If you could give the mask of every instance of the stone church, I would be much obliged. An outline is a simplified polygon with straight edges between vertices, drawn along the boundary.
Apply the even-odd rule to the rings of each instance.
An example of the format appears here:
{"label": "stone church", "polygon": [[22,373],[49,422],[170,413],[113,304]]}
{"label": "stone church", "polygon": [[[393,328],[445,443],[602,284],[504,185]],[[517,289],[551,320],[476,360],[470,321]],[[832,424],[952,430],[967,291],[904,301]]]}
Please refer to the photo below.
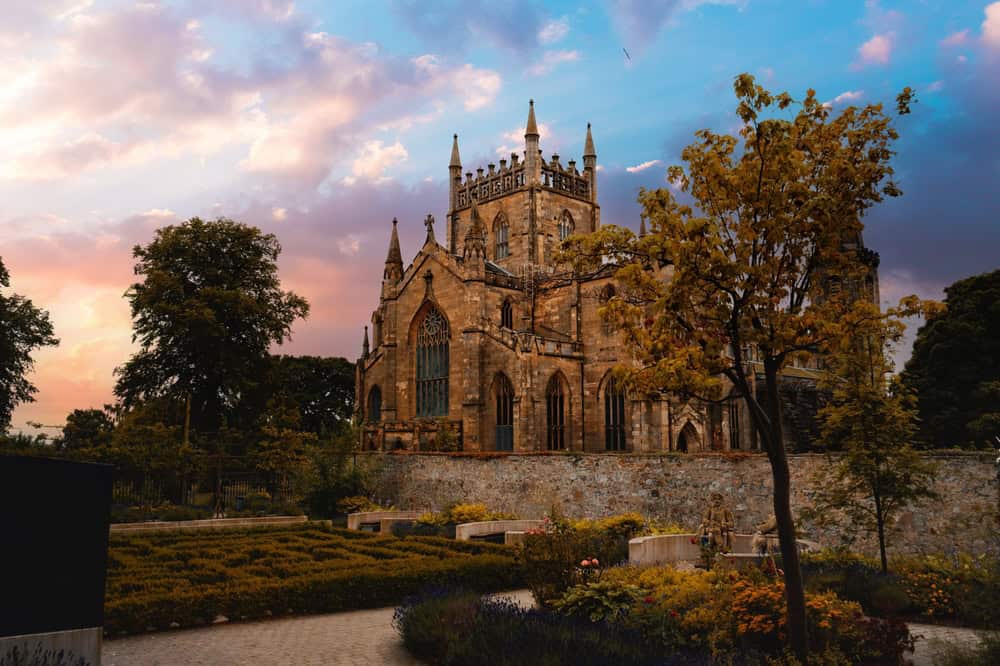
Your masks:
{"label": "stone church", "polygon": [[[603,322],[598,311],[617,289],[609,271],[581,278],[554,263],[553,255],[567,235],[594,231],[601,225],[596,149],[588,123],[580,169],[576,160],[561,163],[558,154],[543,159],[533,104],[529,106],[523,153],[464,174],[456,135],[449,165],[449,197],[443,244],[438,241],[433,217],[426,216],[426,239],[409,266],[405,266],[394,219],[378,305],[371,317],[371,341],[366,327],[362,355],[357,364],[356,404],[363,448],[423,450],[641,452],[668,451],[753,450],[758,448],[743,402],[735,398],[711,405],[666,395],[631,395],[613,379],[612,368],[630,359],[622,337]],[[815,368],[789,368],[786,383],[798,407],[815,400]],[[808,437],[810,408],[787,410],[790,437]]]}

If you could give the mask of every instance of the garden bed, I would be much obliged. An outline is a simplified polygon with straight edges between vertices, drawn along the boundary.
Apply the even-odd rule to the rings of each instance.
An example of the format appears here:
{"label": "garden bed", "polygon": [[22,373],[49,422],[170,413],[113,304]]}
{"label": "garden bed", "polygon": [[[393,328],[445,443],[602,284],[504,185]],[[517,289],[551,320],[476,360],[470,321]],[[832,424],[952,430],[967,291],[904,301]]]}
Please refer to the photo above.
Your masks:
{"label": "garden bed", "polygon": [[255,619],[281,615],[332,612],[391,605],[429,585],[456,585],[482,592],[510,589],[523,584],[512,549],[494,544],[454,541],[433,537],[400,538],[336,529],[315,522],[291,526],[189,532],[115,533],[110,536],[107,591],[105,607],[105,632],[108,636],[208,624],[224,617],[229,620]]}

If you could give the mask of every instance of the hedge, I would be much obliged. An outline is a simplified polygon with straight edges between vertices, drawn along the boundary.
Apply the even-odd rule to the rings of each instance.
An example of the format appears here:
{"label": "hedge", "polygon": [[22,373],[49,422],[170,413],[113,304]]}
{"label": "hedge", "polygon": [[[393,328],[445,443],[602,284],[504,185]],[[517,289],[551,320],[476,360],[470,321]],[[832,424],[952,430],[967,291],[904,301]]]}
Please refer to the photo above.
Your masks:
{"label": "hedge", "polygon": [[176,532],[111,535],[104,633],[110,635],[207,624],[221,615],[231,620],[253,619],[281,615],[331,612],[392,605],[430,585],[458,585],[482,592],[516,588],[523,583],[512,549],[494,544],[453,541],[434,537],[396,538],[306,524],[302,525],[205,532]]}

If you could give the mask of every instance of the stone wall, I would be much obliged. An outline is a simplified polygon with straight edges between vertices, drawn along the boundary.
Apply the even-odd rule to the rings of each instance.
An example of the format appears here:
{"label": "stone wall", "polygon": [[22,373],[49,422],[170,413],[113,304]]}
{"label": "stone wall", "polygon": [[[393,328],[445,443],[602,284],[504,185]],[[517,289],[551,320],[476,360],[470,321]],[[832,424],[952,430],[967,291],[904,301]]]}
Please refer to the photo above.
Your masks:
{"label": "stone wall", "polygon": [[[480,502],[492,509],[511,512],[523,518],[541,518],[554,505],[570,517],[597,517],[635,511],[692,529],[698,525],[709,492],[722,492],[735,512],[738,532],[748,532],[771,513],[771,475],[767,458],[752,454],[524,454],[464,455],[403,453],[399,454],[369,454],[375,470],[379,497],[390,499],[400,509],[439,509],[452,502]],[[894,552],[1000,552],[996,517],[998,498],[997,470],[990,454],[933,454],[939,465],[937,489],[942,499],[902,513],[889,543]],[[810,506],[812,480],[827,468],[826,457],[816,454],[791,455],[793,511]],[[875,542],[871,535],[857,535],[845,519],[835,528],[803,523],[800,536],[831,546],[843,543],[845,537],[859,536],[853,548],[874,553]]]}

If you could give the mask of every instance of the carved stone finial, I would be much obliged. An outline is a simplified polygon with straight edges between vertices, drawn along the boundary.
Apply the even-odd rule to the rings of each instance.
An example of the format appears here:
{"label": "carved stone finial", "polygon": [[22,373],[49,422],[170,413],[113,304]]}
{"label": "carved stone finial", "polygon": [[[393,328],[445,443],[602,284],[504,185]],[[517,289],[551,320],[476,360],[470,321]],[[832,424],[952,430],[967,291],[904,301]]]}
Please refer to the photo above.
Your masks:
{"label": "carved stone finial", "polygon": [[367,324],[364,328],[364,333],[362,354],[362,358],[368,358],[370,351],[369,339],[368,334],[368,327]]}

